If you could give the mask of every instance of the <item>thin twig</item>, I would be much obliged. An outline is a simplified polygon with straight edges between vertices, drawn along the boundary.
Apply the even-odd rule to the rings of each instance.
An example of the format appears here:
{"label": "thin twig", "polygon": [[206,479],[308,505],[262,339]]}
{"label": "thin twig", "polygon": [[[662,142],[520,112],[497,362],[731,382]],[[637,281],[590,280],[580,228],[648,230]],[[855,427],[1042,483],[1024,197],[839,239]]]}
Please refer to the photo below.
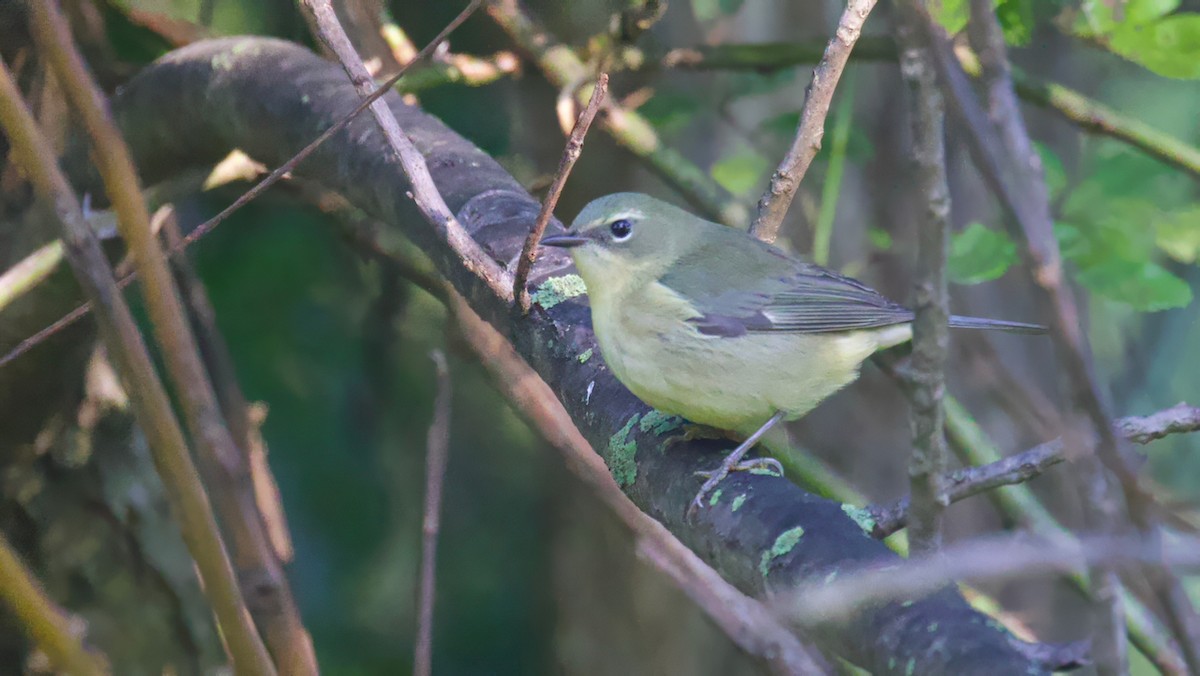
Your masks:
{"label": "thin twig", "polygon": [[[610,101],[604,106],[606,113],[600,121],[601,127],[621,146],[646,163],[652,171],[667,178],[678,191],[701,212],[719,222],[742,228],[748,220],[747,209],[735,200],[704,171],[682,155],[662,142],[652,124],[638,113]],[[544,29],[521,5],[518,0],[494,0],[487,3],[485,10],[522,50],[530,54],[547,79],[560,91],[571,83],[583,82],[590,76],[589,69],[570,48]]]}
{"label": "thin twig", "polygon": [[[182,302],[187,305],[186,320],[195,333],[198,365],[204,378],[189,385],[187,396],[203,398],[207,441],[196,441],[205,451],[199,455],[200,467],[216,509],[227,534],[232,558],[252,615],[283,674],[317,674],[318,668],[311,638],[305,628],[283,568],[291,549],[278,491],[265,460],[263,446],[252,421],[226,345],[215,324],[215,312],[200,281],[185,255],[171,259],[173,278],[178,282]],[[154,214],[172,245],[181,240],[173,209],[167,205]],[[213,444],[228,445],[217,457]],[[206,383],[205,391],[194,391]]]}
{"label": "thin twig", "polygon": [[54,271],[63,258],[62,244],[60,240],[55,240],[38,248],[9,269],[0,274],[0,311],[17,299],[38,285]]}
{"label": "thin twig", "polygon": [[107,660],[102,654],[89,651],[71,626],[67,617],[46,594],[33,574],[24,564],[5,538],[0,533],[0,598],[40,650],[45,654],[56,671],[78,676],[102,676],[108,672],[104,665]]}
{"label": "thin twig", "polygon": [[[162,478],[182,535],[196,563],[205,589],[237,669],[243,673],[260,676],[276,673],[252,625],[206,495],[170,403],[130,311],[115,284],[107,260],[66,179],[55,162],[55,154],[35,123],[6,67],[0,61],[0,119],[12,147],[40,197],[52,205],[63,227],[64,250],[83,288],[97,310],[96,314],[108,351],[124,381],[130,385],[135,415],[147,438],[158,473]],[[35,2],[35,11],[45,6]]]}
{"label": "thin twig", "polygon": [[[948,472],[943,479],[949,502],[954,503],[992,489],[1024,483],[1066,460],[1062,439],[1054,439],[1017,454],[980,465]],[[1133,416],[1117,420],[1113,426],[1125,439],[1138,444],[1146,444],[1170,435],[1200,431],[1200,408],[1181,402],[1175,406],[1146,416]],[[878,538],[886,537],[905,527],[908,521],[910,500],[907,496],[887,504],[867,507],[873,522],[872,535]]]}
{"label": "thin twig", "polygon": [[1144,417],[1128,417],[1117,420],[1114,426],[1120,434],[1130,441],[1139,444],[1144,444],[1174,434],[1200,431],[1200,408],[1183,402],[1170,408]]}
{"label": "thin twig", "polygon": [[[358,115],[390,90],[408,71],[413,65],[429,57],[459,25],[463,23],[481,4],[482,0],[473,1],[409,62],[362,101],[355,109],[333,124],[288,160],[277,167],[223,210],[188,233],[181,243],[169,251],[169,255],[174,255],[211,231],[235,212],[259,196],[292,171],[329,139],[347,127]],[[84,304],[19,344],[7,354],[0,358],[1,367],[90,312],[90,304]],[[119,288],[124,289],[134,280],[136,273],[121,277],[118,282]]]}
{"label": "thin twig", "polygon": [[[963,469],[948,473],[940,482],[948,500],[953,503],[995,488],[1025,482],[1064,461],[1061,440],[1054,440],[991,464]],[[886,505],[875,505],[867,508],[873,521],[872,536],[879,538],[886,537],[908,525],[910,513],[910,500],[907,496]]]}
{"label": "thin twig", "polygon": [[530,297],[526,285],[529,273],[536,258],[538,245],[548,224],[566,181],[574,165],[581,153],[585,137],[606,95],[608,84],[608,74],[599,73],[587,106],[581,111],[572,130],[560,160],[559,166],[543,203],[537,219],[530,231],[518,260],[513,284],[513,294],[517,299],[522,312],[528,312],[530,305]]}
{"label": "thin twig", "polygon": [[[397,155],[411,186],[409,196],[423,215],[448,242],[466,268],[484,280],[499,298],[512,298],[511,278],[481,247],[450,211],[431,176],[423,156],[400,127],[386,103],[377,100],[370,104],[370,109],[393,152]],[[311,14],[322,42],[335,53],[359,94],[368,100],[376,91],[371,76],[340,24],[329,0],[302,0],[301,4]],[[482,0],[472,0],[461,16],[473,12]]]}
{"label": "thin twig", "polygon": [[[1109,137],[1138,149],[1151,157],[1176,168],[1196,178],[1200,178],[1200,148],[1113,109],[1109,106],[1059,83],[1042,81],[1014,67],[1011,73],[1016,93],[1025,101],[1051,111],[1081,130]],[[670,50],[659,62],[663,67],[700,70],[750,70],[766,72],[815,62],[821,58],[823,45],[799,42],[777,43],[701,45]],[[859,40],[851,57],[856,61],[896,61],[896,50],[893,40],[886,36],[865,36]],[[954,53],[965,72],[974,78],[979,78],[981,70],[977,56],[957,44]],[[655,63],[647,59],[644,67],[655,67]]]}
{"label": "thin twig", "polygon": [[419,604],[417,618],[418,625],[414,655],[414,675],[419,676],[429,676],[431,668],[433,637],[433,617],[436,593],[436,554],[439,531],[443,484],[448,459],[451,409],[451,384],[445,356],[440,350],[434,350],[430,355],[436,366],[437,393],[435,398],[433,417],[428,431],[426,461],[425,494],[420,572]]}
{"label": "thin twig", "polygon": [[[1150,609],[1124,586],[1120,585],[1115,590],[1126,613],[1125,624],[1130,641],[1162,672],[1174,676],[1187,673],[1187,667],[1168,631]],[[1068,537],[1072,534],[1056,519],[1026,484],[1012,484],[987,492],[1000,513],[1006,518],[1026,526],[1041,536]],[[1004,460],[1000,451],[962,406],[951,397],[947,397],[945,404],[947,415],[947,434],[962,463],[974,466],[983,466]],[[1069,575],[1066,579],[1081,593],[1090,598],[1093,592],[1091,579],[1085,575]]]}
{"label": "thin twig", "polygon": [[949,546],[940,552],[910,558],[885,566],[865,566],[855,571],[843,571],[833,579],[820,578],[806,583],[779,599],[776,607],[798,625],[807,626],[843,620],[865,606],[920,597],[959,581],[1000,581],[1049,573],[1081,572],[1098,563],[1122,567],[1163,563],[1173,568],[1200,569],[1200,539],[1179,538],[1164,546],[1140,538],[1123,536],[1095,536],[1079,538],[1046,538],[1019,534],[979,538]]}
{"label": "thin twig", "polygon": [[877,0],[849,0],[838,24],[834,37],[829,43],[820,62],[814,70],[812,80],[806,91],[806,96],[795,138],[789,151],[772,176],[767,190],[759,200],[757,213],[750,227],[750,233],[767,242],[774,241],[798,187],[821,146],[826,118],[839,79],[868,15],[875,5]]}
{"label": "thin twig", "polygon": [[948,452],[943,431],[945,417],[942,401],[945,385],[944,373],[948,342],[948,293],[945,269],[948,252],[950,217],[950,196],[946,178],[944,136],[944,106],[929,48],[922,40],[914,23],[920,20],[911,1],[896,4],[895,33],[900,52],[901,73],[909,92],[912,133],[912,150],[918,187],[917,198],[923,212],[918,222],[918,252],[914,275],[914,295],[913,350],[910,386],[912,406],[913,447],[909,465],[911,499],[908,540],[914,550],[923,554],[940,548],[942,517],[949,500],[943,479],[948,467]]}

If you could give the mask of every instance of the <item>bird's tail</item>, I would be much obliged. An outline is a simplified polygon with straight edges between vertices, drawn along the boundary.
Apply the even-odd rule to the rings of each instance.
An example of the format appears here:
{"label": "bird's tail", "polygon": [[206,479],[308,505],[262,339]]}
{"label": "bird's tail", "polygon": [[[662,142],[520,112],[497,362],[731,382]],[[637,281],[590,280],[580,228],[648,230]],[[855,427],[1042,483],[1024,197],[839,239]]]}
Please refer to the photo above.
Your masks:
{"label": "bird's tail", "polygon": [[949,326],[953,328],[996,330],[1025,334],[1043,334],[1047,332],[1047,327],[1041,325],[1018,322],[952,315],[949,319]]}

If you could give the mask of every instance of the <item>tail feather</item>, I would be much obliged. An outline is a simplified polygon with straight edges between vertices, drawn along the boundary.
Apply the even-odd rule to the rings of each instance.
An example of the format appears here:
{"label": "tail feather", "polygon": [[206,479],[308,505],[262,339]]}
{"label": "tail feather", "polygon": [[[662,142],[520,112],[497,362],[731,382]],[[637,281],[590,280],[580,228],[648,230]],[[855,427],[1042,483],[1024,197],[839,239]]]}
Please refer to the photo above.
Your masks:
{"label": "tail feather", "polygon": [[992,330],[997,330],[1025,334],[1043,334],[1047,332],[1047,327],[1041,325],[1018,322],[952,315],[949,319],[949,325],[953,328],[958,328]]}

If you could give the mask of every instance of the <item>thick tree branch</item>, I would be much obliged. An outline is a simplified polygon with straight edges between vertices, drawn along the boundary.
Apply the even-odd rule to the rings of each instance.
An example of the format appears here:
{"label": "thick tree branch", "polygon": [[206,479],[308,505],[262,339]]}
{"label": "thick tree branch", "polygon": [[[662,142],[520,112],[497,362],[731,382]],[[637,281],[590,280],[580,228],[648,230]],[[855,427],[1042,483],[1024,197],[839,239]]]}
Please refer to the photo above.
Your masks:
{"label": "thick tree branch", "polygon": [[759,201],[756,215],[750,226],[750,233],[767,242],[774,241],[801,181],[821,147],[826,119],[836,87],[868,15],[878,0],[850,0],[842,14],[835,32],[814,72],[806,93],[795,138],[791,147],[770,179],[769,186]]}
{"label": "thick tree branch", "polygon": [[[514,320],[508,299],[498,295],[488,281],[464,268],[461,257],[434,228],[429,226],[401,193],[407,179],[379,153],[380,137],[372,121],[355,121],[296,171],[344,194],[352,203],[387,223],[401,223],[473,308],[510,338],[520,353],[556,392],[594,447],[602,450],[611,474],[638,506],[660,521],[743,592],[757,596],[789,589],[799,581],[853,563],[895,558],[883,545],[867,537],[838,505],[808,495],[782,478],[749,474],[729,478],[722,493],[691,523],[682,517],[696,486],[688,477],[723,453],[726,445],[710,441],[678,443],[665,452],[652,452],[679,423],[645,408],[600,365],[583,301],[563,255],[540,256],[532,277],[535,305],[528,317]],[[200,43],[174,53],[126,85],[117,109],[146,176],[163,177],[183,166],[214,159],[233,145],[262,161],[276,162],[353,106],[342,73],[302,49],[278,41],[244,38]],[[918,672],[936,672],[947,668],[1045,670],[1014,649],[1007,634],[988,625],[958,594],[949,589],[907,605],[885,604],[819,636],[827,646],[878,673],[901,673],[910,659]],[[495,260],[512,261],[517,254],[539,207],[494,161],[434,120],[390,95],[388,104],[428,164],[436,186],[462,224]],[[932,635],[927,626],[937,619],[940,630]]]}

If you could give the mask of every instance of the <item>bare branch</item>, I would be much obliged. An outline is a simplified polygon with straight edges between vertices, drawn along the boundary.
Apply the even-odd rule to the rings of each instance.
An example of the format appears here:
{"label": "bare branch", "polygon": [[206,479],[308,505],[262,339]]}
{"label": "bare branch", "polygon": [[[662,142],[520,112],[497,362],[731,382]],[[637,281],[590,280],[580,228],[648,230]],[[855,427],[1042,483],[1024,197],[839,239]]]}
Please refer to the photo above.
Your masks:
{"label": "bare branch", "polygon": [[775,607],[801,626],[843,621],[863,607],[889,601],[900,601],[928,594],[960,581],[1000,581],[1050,573],[1081,572],[1099,563],[1119,567],[1161,563],[1179,569],[1200,569],[1200,539],[1182,538],[1165,545],[1135,537],[1099,536],[1080,538],[1042,538],[1019,534],[979,538],[949,546],[942,550],[887,565],[876,565],[843,572],[832,579],[816,579],[800,585],[795,591],[777,599]]}
{"label": "bare branch", "polygon": [[909,525],[910,543],[916,552],[929,552],[940,548],[942,518],[949,499],[943,479],[948,467],[948,453],[943,431],[945,415],[942,402],[945,386],[944,372],[948,342],[948,295],[945,269],[949,246],[950,199],[946,176],[944,137],[944,107],[929,49],[915,25],[921,19],[913,2],[901,2],[896,5],[895,33],[900,50],[901,73],[909,91],[912,133],[912,154],[915,166],[918,197],[923,212],[918,224],[918,253],[914,276],[913,354],[909,381],[912,405],[913,448],[909,464],[911,500]]}
{"label": "bare branch", "polygon": [[1133,443],[1144,444],[1173,434],[1193,432],[1200,430],[1200,408],[1181,402],[1173,407],[1144,417],[1128,417],[1117,420],[1114,426],[1120,434]]}
{"label": "bare branch", "polygon": [[[646,163],[652,171],[668,179],[684,197],[706,215],[727,225],[743,228],[749,219],[747,209],[735,200],[705,172],[679,153],[663,144],[652,124],[639,114],[610,101],[605,107],[606,114],[601,120],[601,126],[621,146]],[[549,33],[521,7],[519,0],[494,0],[486,4],[486,11],[522,50],[530,54],[547,79],[560,90],[572,83],[584,82],[590,75],[587,66],[566,46]]]}
{"label": "bare branch", "polygon": [[[490,257],[482,250],[449,209],[433,181],[423,156],[404,133],[385,103],[376,99],[370,103],[370,108],[390,147],[397,155],[411,186],[410,197],[423,215],[446,239],[465,267],[478,275],[488,283],[499,297],[511,297],[512,290],[510,276]],[[340,24],[329,0],[302,0],[301,4],[309,11],[314,19],[321,41],[337,55],[355,88],[366,100],[378,92],[369,73]],[[482,0],[473,0],[459,17],[464,19],[478,7]]]}
{"label": "bare branch", "polygon": [[[1062,444],[1060,440],[1055,440],[988,465],[957,470],[944,476],[941,483],[949,502],[953,503],[998,487],[1025,482],[1065,460],[1062,454]],[[905,527],[910,520],[910,498],[906,496],[888,505],[867,507],[873,521],[872,535],[879,538],[886,537]]]}
{"label": "bare branch", "polygon": [[558,169],[545,198],[537,219],[532,227],[519,257],[513,283],[513,294],[517,299],[522,312],[528,312],[530,307],[530,298],[526,285],[530,271],[536,258],[538,245],[545,231],[569,174],[580,155],[585,137],[606,95],[608,84],[608,75],[600,72],[587,105],[579,114],[563,152]]}
{"label": "bare branch", "polygon": [[[1042,81],[1014,67],[1011,72],[1015,91],[1024,101],[1045,108],[1084,131],[1109,137],[1131,146],[1196,178],[1200,178],[1200,148],[1118,111],[1077,91],[1058,83]],[[778,43],[701,45],[670,50],[660,61],[662,67],[701,70],[717,69],[771,71],[815,62],[821,58],[823,45],[799,42]],[[897,56],[894,43],[888,36],[868,36],[860,39],[851,55],[854,60],[879,61],[895,61]],[[977,56],[958,45],[953,52],[966,73],[975,78],[980,77],[981,69]],[[656,67],[654,61],[645,61],[645,67]]]}
{"label": "bare branch", "polygon": [[798,187],[821,146],[825,122],[836,87],[868,15],[878,0],[849,0],[837,26],[834,38],[830,41],[806,91],[806,96],[795,138],[789,151],[772,176],[767,190],[759,200],[757,213],[750,227],[750,233],[767,242],[774,241]]}
{"label": "bare branch", "polygon": [[425,495],[417,620],[418,624],[414,655],[414,675],[427,676],[431,673],[433,637],[433,617],[436,594],[436,556],[443,486],[449,450],[451,403],[451,382],[445,356],[440,350],[434,350],[430,355],[436,366],[436,392],[433,416],[428,432],[426,460]]}
{"label": "bare branch", "polygon": [[0,600],[4,601],[12,614],[41,651],[45,654],[56,671],[78,676],[104,676],[109,671],[104,664],[108,661],[102,654],[90,652],[84,645],[63,611],[48,597],[38,581],[4,537],[0,533]]}

